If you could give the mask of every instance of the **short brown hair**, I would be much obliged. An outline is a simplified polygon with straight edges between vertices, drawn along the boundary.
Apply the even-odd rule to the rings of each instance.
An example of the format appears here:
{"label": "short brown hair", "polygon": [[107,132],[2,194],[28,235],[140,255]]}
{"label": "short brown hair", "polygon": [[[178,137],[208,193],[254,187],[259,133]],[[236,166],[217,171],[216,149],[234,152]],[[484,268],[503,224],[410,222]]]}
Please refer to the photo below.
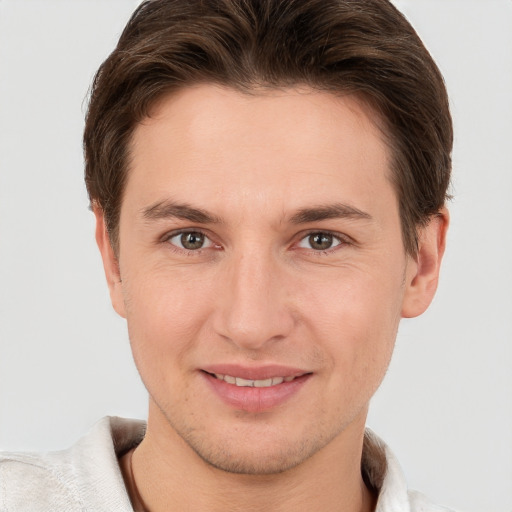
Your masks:
{"label": "short brown hair", "polygon": [[398,198],[404,246],[408,253],[415,254],[417,249],[417,230],[442,208],[446,200],[450,174],[453,136],[447,94],[442,76],[430,55],[405,17],[388,0],[149,0],[142,3],[134,13],[123,32],[116,48],[98,70],[92,85],[84,135],[85,179],[91,203],[103,209],[110,238],[114,248],[118,247],[118,227],[122,197],[129,165],[129,144],[135,126],[147,116],[150,108],[164,94],[196,83],[213,83],[251,92],[259,88],[281,88],[302,85],[335,93],[355,93],[371,105],[375,114],[384,121],[384,131],[393,157],[392,178]]}

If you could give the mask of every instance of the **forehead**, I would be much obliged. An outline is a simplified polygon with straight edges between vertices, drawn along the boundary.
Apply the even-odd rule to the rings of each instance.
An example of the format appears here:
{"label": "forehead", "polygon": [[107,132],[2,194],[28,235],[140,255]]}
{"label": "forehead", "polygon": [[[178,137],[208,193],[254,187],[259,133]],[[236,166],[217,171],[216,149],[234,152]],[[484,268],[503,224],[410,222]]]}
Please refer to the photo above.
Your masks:
{"label": "forehead", "polygon": [[261,208],[299,209],[304,202],[316,203],[345,201],[348,205],[355,200],[368,209],[380,193],[394,198],[389,179],[389,150],[378,127],[378,118],[366,104],[353,96],[339,96],[306,88],[264,91],[245,93],[212,85],[199,85],[181,90],[160,100],[147,118],[136,127],[131,144],[131,159],[125,201],[135,194],[138,204],[133,207],[142,208],[153,202],[178,195],[178,200],[195,201],[220,209],[225,205],[242,209],[250,201]]}

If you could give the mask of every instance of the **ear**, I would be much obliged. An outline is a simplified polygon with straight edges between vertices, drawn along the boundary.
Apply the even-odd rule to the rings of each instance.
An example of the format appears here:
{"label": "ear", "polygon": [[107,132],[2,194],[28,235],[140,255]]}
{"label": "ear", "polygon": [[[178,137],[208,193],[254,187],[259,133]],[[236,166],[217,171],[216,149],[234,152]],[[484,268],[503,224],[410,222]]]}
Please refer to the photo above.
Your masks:
{"label": "ear", "polygon": [[122,289],[122,282],[120,274],[119,263],[112,247],[109,235],[106,227],[103,210],[97,206],[93,206],[93,211],[96,218],[96,225],[95,236],[97,244],[101,254],[106,278],[109,289],[111,301],[114,309],[120,316],[125,317],[125,312],[124,299]]}
{"label": "ear", "polygon": [[443,208],[437,215],[432,216],[428,224],[420,230],[418,240],[418,252],[416,258],[410,258],[406,274],[406,287],[402,310],[402,317],[409,318],[421,315],[428,307],[432,301],[437,288],[441,263],[446,243],[446,235],[449,223],[449,214],[447,209]]}

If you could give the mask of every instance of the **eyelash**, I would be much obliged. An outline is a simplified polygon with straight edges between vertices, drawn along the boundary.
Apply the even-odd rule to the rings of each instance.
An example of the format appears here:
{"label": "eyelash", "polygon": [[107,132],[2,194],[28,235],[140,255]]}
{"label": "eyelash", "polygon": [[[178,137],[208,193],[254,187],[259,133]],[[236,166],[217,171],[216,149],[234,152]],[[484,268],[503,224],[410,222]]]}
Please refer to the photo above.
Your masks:
{"label": "eyelash", "polygon": [[299,243],[314,235],[326,235],[332,238],[338,242],[337,244],[324,250],[320,249],[307,248],[305,249],[316,256],[326,256],[333,253],[340,248],[344,246],[351,245],[351,240],[347,236],[327,230],[313,230],[306,233],[300,238]]}
{"label": "eyelash", "polygon": [[[207,249],[213,248],[218,250],[223,248],[220,245],[213,242],[207,233],[200,229],[185,229],[168,233],[161,238],[161,242],[166,243],[173,251],[191,256],[200,254]],[[332,238],[338,242],[337,244],[324,250],[320,249],[306,248],[302,248],[317,256],[322,256],[331,254],[343,246],[352,245],[353,241],[345,235],[326,230],[313,230],[302,234],[298,242],[293,244],[298,249],[302,249],[298,245],[312,235],[326,235]],[[188,249],[178,246],[171,242],[172,239],[187,234],[197,234],[201,235],[210,242],[209,246],[196,249]]]}
{"label": "eyelash", "polygon": [[[168,244],[170,249],[181,254],[185,254],[189,256],[198,255],[202,253],[205,249],[214,248],[220,248],[220,246],[214,243],[208,235],[207,233],[200,229],[185,229],[168,233],[162,237],[161,242]],[[203,247],[194,250],[192,249],[187,249],[183,247],[180,247],[175,244],[171,242],[172,239],[187,234],[197,234],[201,235],[210,242],[211,246]]]}

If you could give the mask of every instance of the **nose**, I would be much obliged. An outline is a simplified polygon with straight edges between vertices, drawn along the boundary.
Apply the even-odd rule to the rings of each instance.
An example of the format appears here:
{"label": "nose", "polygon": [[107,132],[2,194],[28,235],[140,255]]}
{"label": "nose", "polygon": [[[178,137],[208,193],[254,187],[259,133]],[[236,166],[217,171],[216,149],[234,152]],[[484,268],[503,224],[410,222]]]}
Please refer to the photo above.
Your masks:
{"label": "nose", "polygon": [[214,325],[216,333],[244,350],[263,350],[270,344],[288,337],[294,326],[294,316],[287,292],[285,271],[272,255],[245,251],[245,254],[233,255],[225,263],[224,278],[216,305]]}

